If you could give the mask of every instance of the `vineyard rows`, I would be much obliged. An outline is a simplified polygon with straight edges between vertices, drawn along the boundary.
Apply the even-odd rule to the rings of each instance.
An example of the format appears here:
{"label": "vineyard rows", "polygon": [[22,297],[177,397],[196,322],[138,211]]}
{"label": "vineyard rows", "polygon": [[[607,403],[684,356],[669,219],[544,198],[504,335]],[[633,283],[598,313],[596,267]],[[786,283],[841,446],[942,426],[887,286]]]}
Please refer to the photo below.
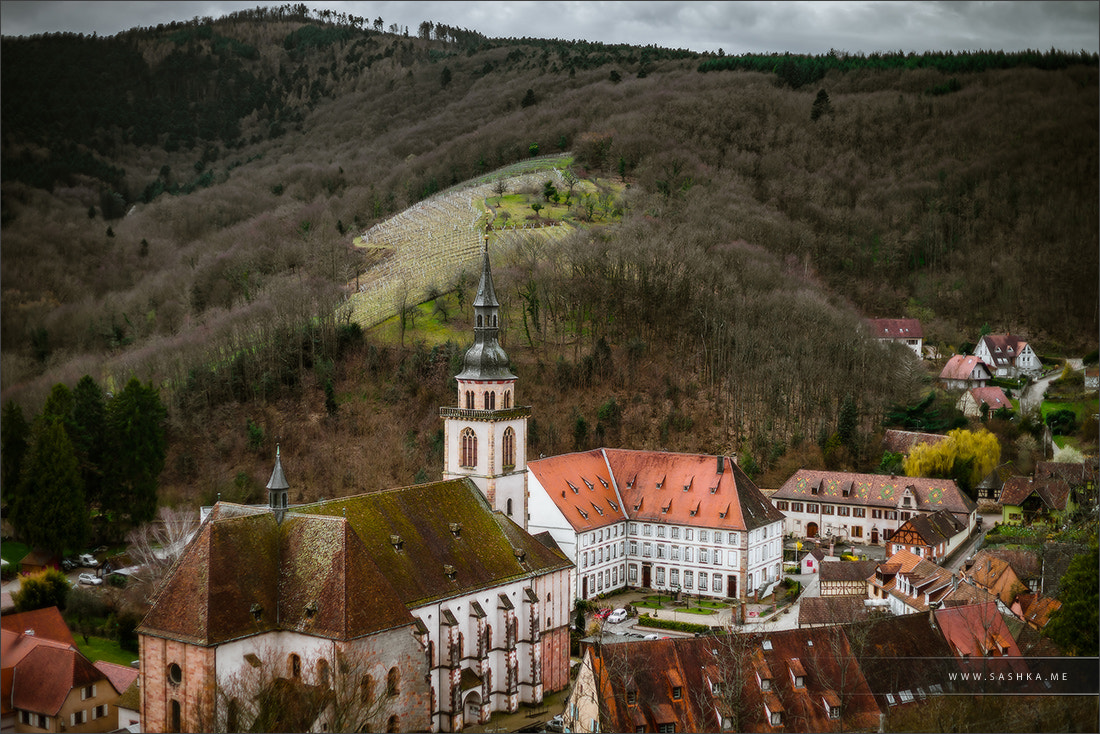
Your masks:
{"label": "vineyard rows", "polygon": [[[476,275],[479,269],[483,235],[489,213],[483,200],[494,195],[491,176],[469,184],[453,188],[422,201],[372,227],[354,241],[357,247],[383,249],[389,254],[360,276],[358,291],[349,298],[354,320],[365,327],[373,326],[397,314],[403,306],[410,306],[426,301],[431,291],[446,292],[463,270]],[[508,190],[513,192],[527,188],[540,189],[547,179],[557,179],[556,183],[564,183],[559,169],[525,173],[508,177]],[[536,226],[520,224],[507,227],[507,232],[520,232]],[[500,237],[504,230],[496,230],[497,238],[505,248],[509,237]]]}

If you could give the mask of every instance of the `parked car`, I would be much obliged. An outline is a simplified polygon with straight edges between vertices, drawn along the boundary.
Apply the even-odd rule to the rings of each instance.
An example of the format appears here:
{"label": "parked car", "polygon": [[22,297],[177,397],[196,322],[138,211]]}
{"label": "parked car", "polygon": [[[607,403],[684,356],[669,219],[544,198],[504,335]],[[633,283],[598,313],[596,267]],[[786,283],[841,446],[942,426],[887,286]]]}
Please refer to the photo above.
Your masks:
{"label": "parked car", "polygon": [[595,619],[603,620],[607,618],[612,612],[612,608],[604,608],[599,610],[595,614]]}
{"label": "parked car", "polygon": [[62,570],[67,571],[73,570],[80,566],[77,562],[70,558],[66,558],[62,560],[61,565]]}
{"label": "parked car", "polygon": [[79,556],[80,565],[84,567],[97,567],[99,563],[93,554],[83,554]]}
{"label": "parked car", "polygon": [[627,617],[627,613],[624,608],[620,608],[613,611],[607,618],[607,623],[612,624],[617,624],[625,621]]}
{"label": "parked car", "polygon": [[87,573],[81,573],[78,577],[79,584],[93,585],[97,586],[102,584],[104,582],[93,574]]}
{"label": "parked car", "polygon": [[564,728],[564,723],[562,714],[555,716],[546,723],[546,732],[562,732]]}

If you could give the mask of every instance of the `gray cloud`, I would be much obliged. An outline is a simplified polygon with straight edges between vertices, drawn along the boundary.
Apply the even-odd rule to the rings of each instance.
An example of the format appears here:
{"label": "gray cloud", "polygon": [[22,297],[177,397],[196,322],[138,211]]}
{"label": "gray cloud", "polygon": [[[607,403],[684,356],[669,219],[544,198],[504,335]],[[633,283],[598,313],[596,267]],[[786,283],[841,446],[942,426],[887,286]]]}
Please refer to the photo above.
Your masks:
{"label": "gray cloud", "polygon": [[[382,17],[387,27],[394,22],[414,34],[421,21],[428,20],[478,31],[490,37],[530,37],[595,40],[607,43],[650,44],[703,51],[823,53],[833,48],[850,52],[951,50],[958,51],[986,49],[1017,51],[1027,49],[1100,50],[1100,3],[1090,2],[654,2],[560,1],[540,2],[305,2],[309,6],[371,18]],[[64,31],[112,35],[124,30],[199,17],[217,17],[235,11],[278,2],[67,2],[6,0],[0,6],[0,32],[7,36]]]}

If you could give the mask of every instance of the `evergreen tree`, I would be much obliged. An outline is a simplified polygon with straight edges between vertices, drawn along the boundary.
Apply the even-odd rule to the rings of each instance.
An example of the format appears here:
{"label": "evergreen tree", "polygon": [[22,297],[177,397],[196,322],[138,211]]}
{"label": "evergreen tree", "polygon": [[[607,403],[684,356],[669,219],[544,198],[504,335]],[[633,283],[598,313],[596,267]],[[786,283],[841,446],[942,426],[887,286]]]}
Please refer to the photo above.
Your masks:
{"label": "evergreen tree", "polygon": [[106,451],[107,426],[106,421],[106,404],[102,390],[91,376],[85,375],[78,383],[73,393],[73,442],[81,467],[81,471],[85,486],[85,498],[90,505],[98,505],[102,500],[103,472],[103,463]]}
{"label": "evergreen tree", "polygon": [[1095,538],[1089,551],[1075,557],[1070,563],[1060,582],[1060,597],[1063,605],[1052,615],[1044,633],[1062,649],[1074,655],[1087,656],[1096,656],[1100,647],[1098,640],[1098,608],[1100,604],[1100,588],[1098,584],[1097,565],[1100,558]]}
{"label": "evergreen tree", "polygon": [[157,480],[164,466],[166,454],[165,426],[166,410],[159,397],[158,391],[149,384],[143,385],[135,378],[131,378],[122,392],[108,403],[106,416],[110,445],[106,458],[103,509],[113,513],[116,527],[122,530],[127,525],[136,525],[151,520],[155,514],[157,499]]}
{"label": "evergreen tree", "polygon": [[88,529],[88,515],[85,503],[83,481],[78,460],[71,441],[61,420],[43,418],[36,420],[18,488],[10,500],[11,522],[20,538],[32,547],[39,547],[58,552],[77,549],[84,544]]}
{"label": "evergreen tree", "polygon": [[0,419],[0,480],[0,485],[6,492],[15,490],[20,478],[22,464],[28,447],[30,428],[18,404],[10,401],[4,406]]}

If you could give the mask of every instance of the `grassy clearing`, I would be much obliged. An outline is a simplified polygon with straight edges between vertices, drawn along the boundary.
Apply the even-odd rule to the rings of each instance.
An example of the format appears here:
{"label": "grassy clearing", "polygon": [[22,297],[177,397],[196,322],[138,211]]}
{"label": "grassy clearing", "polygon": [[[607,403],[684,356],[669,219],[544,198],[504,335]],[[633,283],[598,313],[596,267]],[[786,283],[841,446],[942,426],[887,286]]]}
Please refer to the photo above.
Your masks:
{"label": "grassy clearing", "polygon": [[0,547],[0,556],[13,566],[20,562],[29,552],[29,547],[22,543],[14,541],[4,541]]}
{"label": "grassy clearing", "polygon": [[[449,340],[461,344],[468,342],[470,329],[468,324],[455,318],[463,315],[454,292],[416,306],[416,318],[406,324],[405,337],[406,344],[414,344],[418,341],[422,341],[429,347],[445,343]],[[401,338],[399,317],[394,316],[372,328],[369,332],[386,343],[399,344]],[[442,310],[436,307],[436,301],[440,302]],[[443,318],[445,310],[447,317]]]}
{"label": "grassy clearing", "polygon": [[82,635],[76,634],[74,638],[81,653],[93,662],[102,660],[127,666],[134,660],[138,658],[138,653],[123,649],[116,641],[90,635],[86,644]]}

